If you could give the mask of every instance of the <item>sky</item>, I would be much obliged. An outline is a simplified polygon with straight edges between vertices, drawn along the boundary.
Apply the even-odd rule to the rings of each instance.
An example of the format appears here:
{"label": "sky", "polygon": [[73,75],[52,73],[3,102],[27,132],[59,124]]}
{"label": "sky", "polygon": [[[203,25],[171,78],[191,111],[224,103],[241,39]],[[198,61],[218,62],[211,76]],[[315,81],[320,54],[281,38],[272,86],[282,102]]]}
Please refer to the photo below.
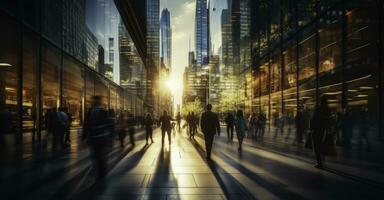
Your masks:
{"label": "sky", "polygon": [[[191,42],[191,50],[194,51],[194,38],[195,14],[196,0],[160,0],[160,14],[163,9],[166,8],[170,11],[172,31],[172,70],[170,80],[172,92],[174,99],[175,106],[182,103],[182,90],[183,72],[188,63],[189,39]],[[226,8],[227,0],[210,0],[211,8],[211,27],[212,47],[214,47],[214,53],[218,54],[217,50],[221,45],[221,33],[220,22],[221,10]],[[212,10],[215,6],[215,11]]]}

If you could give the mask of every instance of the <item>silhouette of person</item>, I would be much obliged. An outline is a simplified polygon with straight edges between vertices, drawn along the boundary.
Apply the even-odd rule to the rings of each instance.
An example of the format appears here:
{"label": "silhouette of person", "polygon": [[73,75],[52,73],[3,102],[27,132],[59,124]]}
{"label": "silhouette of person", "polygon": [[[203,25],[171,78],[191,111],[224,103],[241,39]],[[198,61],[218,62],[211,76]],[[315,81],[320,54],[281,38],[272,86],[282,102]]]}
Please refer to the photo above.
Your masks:
{"label": "silhouette of person", "polygon": [[186,119],[188,127],[188,133],[191,139],[192,135],[192,117],[191,112],[189,112]]}
{"label": "silhouette of person", "polygon": [[124,148],[125,144],[125,140],[127,133],[127,113],[123,112],[121,112],[117,119],[118,133],[118,135],[120,143],[121,148]]}
{"label": "silhouette of person", "polygon": [[296,130],[296,139],[298,144],[302,144],[303,143],[303,139],[304,123],[303,114],[301,110],[299,109],[295,118]]}
{"label": "silhouette of person", "polygon": [[194,138],[195,135],[197,131],[197,128],[198,120],[194,112],[192,112],[190,118],[191,127],[191,131],[190,138]]}
{"label": "silhouette of person", "polygon": [[227,136],[228,142],[233,142],[233,135],[235,119],[233,115],[231,114],[233,113],[228,112],[226,117],[225,120],[227,131]]}
{"label": "silhouette of person", "polygon": [[57,124],[56,129],[57,139],[58,139],[61,146],[61,148],[65,147],[65,142],[64,137],[66,133],[69,128],[69,119],[66,113],[65,114],[65,109],[62,107],[60,107],[58,112],[57,113]]}
{"label": "silhouette of person", "polygon": [[330,110],[328,106],[328,99],[325,95],[321,97],[321,99],[320,104],[317,105],[312,119],[312,131],[313,131],[312,135],[313,147],[317,162],[318,163],[314,166],[319,168],[323,167],[323,159],[322,150],[326,135],[327,130],[330,126],[331,115]]}
{"label": "silhouette of person", "polygon": [[134,139],[135,131],[135,127],[137,123],[137,119],[132,115],[134,114],[128,113],[127,119],[128,133],[131,145],[134,146],[135,144],[135,137]]}
{"label": "silhouette of person", "polygon": [[160,118],[161,127],[162,135],[162,145],[163,147],[164,143],[165,134],[169,135],[168,136],[169,145],[171,145],[171,133],[172,129],[171,122],[172,119],[171,116],[169,116],[167,111],[164,111],[162,116]]}
{"label": "silhouette of person", "polygon": [[84,132],[84,138],[87,139],[88,144],[89,144],[97,171],[97,179],[102,179],[106,175],[107,171],[107,163],[106,161],[108,145],[111,140],[112,132],[112,123],[108,111],[101,106],[101,102],[102,100],[100,96],[94,96],[92,99],[92,106],[88,112],[85,119],[83,128]]}
{"label": "silhouette of person", "polygon": [[211,111],[213,105],[209,104],[206,107],[206,111],[201,115],[200,122],[200,126],[204,136],[206,149],[206,158],[209,159],[211,158],[211,151],[213,143],[214,136],[216,133],[220,133],[220,127],[219,120],[217,115]]}
{"label": "silhouette of person", "polygon": [[69,112],[68,107],[64,107],[64,113],[67,115],[68,119],[68,125],[65,131],[64,142],[64,143],[67,147],[70,143],[71,142],[70,137],[70,128],[73,120],[72,116]]}
{"label": "silhouette of person", "polygon": [[248,129],[246,120],[243,115],[243,111],[242,110],[238,110],[236,114],[236,118],[235,125],[237,136],[239,144],[238,152],[242,150],[242,146],[243,140],[245,136],[245,133]]}
{"label": "silhouette of person", "polygon": [[148,144],[148,139],[150,138],[152,143],[154,142],[153,139],[152,135],[153,131],[153,127],[152,127],[154,123],[152,116],[148,113],[146,117],[145,118],[145,122],[146,138],[146,144]]}
{"label": "silhouette of person", "polygon": [[179,111],[176,117],[178,129],[179,131],[181,128],[181,115]]}

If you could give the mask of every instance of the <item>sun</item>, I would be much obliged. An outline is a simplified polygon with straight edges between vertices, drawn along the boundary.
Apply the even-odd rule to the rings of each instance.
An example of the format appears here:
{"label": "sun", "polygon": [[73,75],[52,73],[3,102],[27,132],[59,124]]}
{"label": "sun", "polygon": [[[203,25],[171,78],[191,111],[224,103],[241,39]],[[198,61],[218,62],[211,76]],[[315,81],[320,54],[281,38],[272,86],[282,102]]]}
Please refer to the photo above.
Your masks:
{"label": "sun", "polygon": [[169,90],[170,90],[173,95],[174,95],[179,92],[180,88],[181,90],[181,84],[182,84],[178,79],[172,78],[170,78],[166,81],[166,85]]}

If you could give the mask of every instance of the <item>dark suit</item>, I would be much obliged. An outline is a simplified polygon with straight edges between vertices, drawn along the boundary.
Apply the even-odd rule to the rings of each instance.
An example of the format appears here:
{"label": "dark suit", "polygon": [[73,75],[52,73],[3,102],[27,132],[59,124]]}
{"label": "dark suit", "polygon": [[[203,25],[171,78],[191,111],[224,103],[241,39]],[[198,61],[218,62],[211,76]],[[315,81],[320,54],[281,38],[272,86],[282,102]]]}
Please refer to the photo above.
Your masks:
{"label": "dark suit", "polygon": [[215,132],[220,133],[220,126],[218,116],[214,113],[210,111],[207,111],[203,113],[200,119],[200,126],[202,131],[204,135],[206,148],[207,157],[210,158],[211,152],[214,136],[217,133]]}

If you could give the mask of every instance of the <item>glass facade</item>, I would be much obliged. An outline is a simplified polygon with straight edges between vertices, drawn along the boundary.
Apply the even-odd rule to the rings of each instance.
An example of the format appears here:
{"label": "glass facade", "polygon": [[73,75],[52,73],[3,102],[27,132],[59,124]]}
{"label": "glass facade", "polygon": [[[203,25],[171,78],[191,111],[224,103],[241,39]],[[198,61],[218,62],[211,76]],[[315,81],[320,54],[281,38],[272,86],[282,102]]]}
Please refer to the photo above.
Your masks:
{"label": "glass facade", "polygon": [[[258,30],[252,35],[253,56],[253,93],[252,108],[254,112],[265,113],[267,117],[270,130],[271,138],[284,144],[289,143],[301,146],[294,134],[289,133],[295,129],[295,117],[299,111],[303,113],[305,126],[309,129],[306,133],[308,138],[310,122],[314,109],[321,96],[328,96],[328,104],[331,109],[336,133],[336,142],[340,155],[336,158],[332,158],[331,166],[336,168],[338,164],[347,164],[351,165],[358,160],[384,164],[384,159],[372,160],[373,157],[378,158],[377,154],[383,150],[383,115],[382,84],[383,79],[382,64],[383,17],[381,1],[371,0],[364,1],[360,0],[345,1],[333,0],[322,1],[310,0],[298,0],[296,1],[262,1],[252,4],[253,13],[252,30]],[[348,125],[352,131],[347,135],[342,129],[340,124],[344,117],[348,117]],[[258,23],[261,17],[265,22]],[[363,170],[372,170],[365,167]]]}
{"label": "glass facade", "polygon": [[[87,26],[85,22],[85,12],[76,13],[84,18],[67,19],[65,26],[61,21],[64,16],[71,17],[63,14],[62,6],[83,6],[75,9],[84,9],[86,1],[79,1],[74,4],[65,4],[62,0],[20,1],[0,1],[0,23],[6,28],[0,32],[0,86],[0,115],[10,121],[9,126],[1,129],[2,134],[15,134],[21,143],[23,133],[33,133],[33,139],[45,130],[45,113],[49,108],[67,107],[73,119],[72,126],[77,127],[82,124],[86,110],[90,108],[92,96],[99,95],[103,97],[103,106],[108,109],[119,110],[132,110],[127,104],[135,104],[138,108],[133,114],[138,115],[143,115],[143,100],[135,95],[125,91],[119,86],[106,78],[95,70],[94,61],[87,60],[87,55],[94,55],[86,49],[98,45],[86,44],[88,40],[76,38],[81,42],[78,47],[71,46],[73,41],[65,42],[66,48],[61,48],[65,38],[71,41],[71,34],[81,38],[87,36]],[[69,51],[70,47],[74,51]]]}

